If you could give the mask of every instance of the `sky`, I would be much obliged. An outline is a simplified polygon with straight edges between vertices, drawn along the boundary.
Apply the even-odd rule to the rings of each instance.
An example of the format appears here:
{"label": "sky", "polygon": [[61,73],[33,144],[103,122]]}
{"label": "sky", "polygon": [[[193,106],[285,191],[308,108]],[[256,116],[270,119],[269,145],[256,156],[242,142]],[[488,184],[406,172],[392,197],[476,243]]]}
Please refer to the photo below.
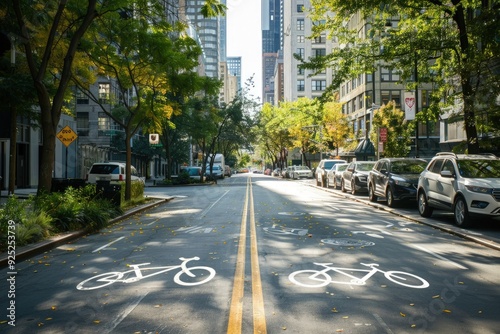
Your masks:
{"label": "sky", "polygon": [[242,76],[241,81],[243,86],[248,78],[254,75],[255,88],[251,90],[251,94],[257,97],[262,101],[262,82],[261,23],[261,0],[227,0],[227,57],[242,57]]}

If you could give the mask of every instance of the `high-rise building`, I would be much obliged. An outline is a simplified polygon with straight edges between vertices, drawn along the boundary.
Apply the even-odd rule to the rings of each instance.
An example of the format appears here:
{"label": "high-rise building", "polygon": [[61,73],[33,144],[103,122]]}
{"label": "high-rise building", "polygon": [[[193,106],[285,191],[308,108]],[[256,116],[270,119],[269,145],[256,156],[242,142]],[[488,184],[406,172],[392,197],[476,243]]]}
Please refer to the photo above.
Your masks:
{"label": "high-rise building", "polygon": [[328,69],[321,73],[315,74],[311,76],[312,72],[304,69],[299,69],[300,61],[294,58],[294,53],[307,60],[317,56],[322,56],[330,53],[334,44],[332,40],[327,38],[325,33],[314,39],[309,38],[312,33],[313,22],[308,18],[306,8],[310,6],[310,0],[290,0],[284,2],[284,15],[283,19],[284,29],[283,53],[284,71],[284,101],[294,101],[301,97],[315,98],[321,96],[325,91],[327,87],[331,84],[332,70]]}
{"label": "high-rise building", "polygon": [[[187,18],[197,31],[203,51],[205,60],[205,72],[207,76],[214,78],[218,78],[219,63],[221,50],[220,45],[221,41],[220,37],[221,31],[221,26],[220,22],[221,18],[217,17],[211,17],[207,18],[200,14],[201,8],[205,1],[193,0],[185,0],[185,13]],[[225,22],[222,26],[224,31],[223,34],[225,36]],[[223,42],[225,43],[225,37]],[[225,45],[224,47],[224,53],[225,51]]]}
{"label": "high-rise building", "polygon": [[242,60],[241,56],[237,57],[227,57],[227,62],[228,72],[230,76],[232,76],[236,77],[237,83],[237,89],[238,93],[240,91],[242,86],[241,79],[241,72]]}
{"label": "high-rise building", "polygon": [[282,49],[283,43],[282,34],[283,28],[283,12],[284,0],[262,0],[261,4],[262,34],[262,98],[264,103],[267,102],[273,104],[275,103],[274,92],[275,81],[274,76],[278,53]]}

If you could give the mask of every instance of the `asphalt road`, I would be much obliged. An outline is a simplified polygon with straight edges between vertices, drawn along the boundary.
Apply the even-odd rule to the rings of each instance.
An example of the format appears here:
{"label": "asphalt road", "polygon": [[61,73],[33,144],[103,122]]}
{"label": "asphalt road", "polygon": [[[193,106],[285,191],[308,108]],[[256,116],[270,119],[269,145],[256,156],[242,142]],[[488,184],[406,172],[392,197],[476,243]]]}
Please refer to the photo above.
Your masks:
{"label": "asphalt road", "polygon": [[[500,327],[498,272],[500,262],[499,251],[479,243],[406,218],[397,212],[390,212],[365,204],[363,196],[349,197],[312,186],[312,181],[290,181],[253,174],[241,174],[219,181],[217,185],[147,189],[150,196],[174,196],[173,200],[119,222],[97,234],[87,236],[15,264],[15,270],[4,268],[0,270],[0,308],[5,312],[0,317],[0,332],[6,333],[366,333],[496,333]],[[483,224],[472,232],[485,240],[498,237],[498,227]],[[433,218],[438,224],[450,225],[444,215]],[[416,213],[410,205],[397,210]]]}

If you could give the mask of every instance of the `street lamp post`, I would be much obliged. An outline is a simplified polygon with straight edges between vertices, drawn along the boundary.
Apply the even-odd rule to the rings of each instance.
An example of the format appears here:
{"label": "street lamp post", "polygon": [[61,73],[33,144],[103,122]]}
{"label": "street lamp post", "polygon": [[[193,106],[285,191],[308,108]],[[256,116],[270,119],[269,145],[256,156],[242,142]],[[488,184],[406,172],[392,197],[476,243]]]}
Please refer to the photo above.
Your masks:
{"label": "street lamp post", "polygon": [[415,84],[415,120],[416,124],[415,141],[415,152],[416,158],[419,158],[419,146],[418,142],[419,138],[419,124],[417,116],[419,103],[418,92],[418,68],[417,55],[417,51],[415,50],[414,68]]}

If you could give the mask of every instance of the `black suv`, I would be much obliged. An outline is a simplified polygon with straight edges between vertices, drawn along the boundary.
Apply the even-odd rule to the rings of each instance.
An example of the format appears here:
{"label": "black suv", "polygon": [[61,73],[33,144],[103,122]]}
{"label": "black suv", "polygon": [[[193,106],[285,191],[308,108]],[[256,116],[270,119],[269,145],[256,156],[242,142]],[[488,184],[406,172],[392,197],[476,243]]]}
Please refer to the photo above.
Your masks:
{"label": "black suv", "polygon": [[425,170],[428,163],[427,160],[415,158],[384,158],[377,161],[374,167],[370,172],[368,176],[368,188],[369,200],[373,202],[377,201],[378,197],[386,197],[388,207],[394,207],[399,200],[417,200],[417,186],[420,173]]}

